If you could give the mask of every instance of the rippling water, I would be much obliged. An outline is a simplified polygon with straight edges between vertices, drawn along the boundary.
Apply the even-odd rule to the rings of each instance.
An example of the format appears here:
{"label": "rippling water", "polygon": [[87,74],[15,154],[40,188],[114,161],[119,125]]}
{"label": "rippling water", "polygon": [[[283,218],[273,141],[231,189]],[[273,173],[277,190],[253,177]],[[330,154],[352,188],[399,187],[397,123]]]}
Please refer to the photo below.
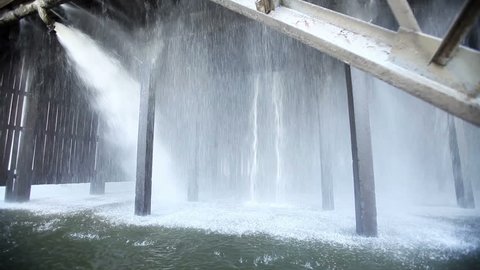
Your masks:
{"label": "rippling water", "polygon": [[[374,248],[368,245],[354,247],[333,243],[311,240],[280,239],[266,234],[254,233],[238,235],[222,234],[205,230],[173,228],[158,226],[114,225],[89,211],[60,215],[37,215],[27,211],[17,210],[0,210],[0,217],[0,259],[1,269],[253,269],[399,269],[412,268],[459,269],[473,269],[479,266],[480,255],[478,249],[465,253],[446,250],[440,253],[427,247],[418,247],[418,249],[388,249]],[[469,226],[474,226],[474,220],[462,220]]]}
{"label": "rippling water", "polygon": [[330,212],[321,211],[316,208],[301,208],[282,205],[258,205],[221,202],[190,203],[180,202],[153,202],[153,216],[136,218],[133,214],[133,201],[129,190],[111,192],[103,196],[88,196],[88,185],[46,187],[34,186],[32,202],[27,204],[10,204],[0,203],[0,269],[416,269],[480,269],[480,217],[477,211],[436,207],[417,209],[409,213],[390,214],[386,211],[379,210],[379,238],[366,238],[355,236],[354,214],[337,210]]}

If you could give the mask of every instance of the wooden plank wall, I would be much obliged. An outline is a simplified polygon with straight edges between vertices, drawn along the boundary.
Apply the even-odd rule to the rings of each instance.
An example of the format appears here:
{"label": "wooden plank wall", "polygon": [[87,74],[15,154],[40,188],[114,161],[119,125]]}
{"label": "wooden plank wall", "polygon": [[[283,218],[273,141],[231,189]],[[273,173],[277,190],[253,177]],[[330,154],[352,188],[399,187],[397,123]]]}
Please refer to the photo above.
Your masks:
{"label": "wooden plank wall", "polygon": [[13,180],[13,173],[16,168],[16,162],[10,162],[15,161],[18,154],[18,145],[22,129],[21,124],[21,120],[25,96],[23,89],[25,84],[25,69],[22,65],[24,61],[14,61],[15,56],[6,59],[1,67],[0,82],[0,165],[2,169],[0,172],[0,185],[5,185],[8,178]]}
{"label": "wooden plank wall", "polygon": [[[18,158],[27,158],[26,170],[31,170],[32,184],[50,184],[90,182],[96,174],[96,167],[99,118],[97,114],[88,103],[88,95],[83,87],[69,69],[62,51],[58,43],[54,38],[48,36],[43,38],[44,47],[32,58],[30,54],[28,59],[34,59],[40,63],[32,63],[25,60],[25,53],[15,52],[8,52],[9,56],[0,58],[0,185],[4,186],[8,179],[12,180],[18,173],[16,170]],[[19,144],[24,144],[23,147],[33,147],[33,157],[19,157]],[[33,132],[32,140],[28,141],[21,139],[24,132]],[[21,126],[22,117],[29,120],[25,121],[26,127]],[[37,104],[29,109],[28,103]],[[23,104],[26,106],[24,111]]]}

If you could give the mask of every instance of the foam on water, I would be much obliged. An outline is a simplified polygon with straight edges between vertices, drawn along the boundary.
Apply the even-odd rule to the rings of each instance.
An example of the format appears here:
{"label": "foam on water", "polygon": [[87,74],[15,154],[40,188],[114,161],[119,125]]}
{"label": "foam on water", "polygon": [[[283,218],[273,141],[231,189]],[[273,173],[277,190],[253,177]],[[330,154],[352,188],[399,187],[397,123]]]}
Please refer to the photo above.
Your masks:
{"label": "foam on water", "polygon": [[[49,186],[32,186],[32,203],[16,204],[0,203],[0,209],[23,209],[38,214],[56,214],[67,215],[85,211],[90,211],[113,225],[158,226],[169,228],[178,228],[199,229],[206,232],[233,235],[252,235],[265,234],[279,239],[318,242],[356,249],[371,248],[386,252],[392,252],[401,259],[405,251],[411,252],[418,250],[433,258],[448,259],[444,253],[465,254],[478,250],[480,246],[480,237],[473,227],[460,225],[454,221],[480,218],[480,212],[473,210],[465,210],[454,208],[417,208],[409,213],[393,213],[379,209],[378,221],[379,225],[379,238],[364,238],[356,235],[354,214],[349,210],[322,211],[315,208],[301,208],[293,206],[285,206],[247,203],[247,204],[219,202],[201,203],[175,203],[158,200],[153,200],[152,215],[147,217],[133,216],[133,183],[109,183],[107,187],[108,193],[104,196],[88,196],[88,184]],[[95,234],[86,231],[83,235],[71,235],[85,239],[95,239]],[[42,230],[46,228],[54,231],[56,222],[52,222],[38,227]],[[141,245],[149,243],[137,243]]]}

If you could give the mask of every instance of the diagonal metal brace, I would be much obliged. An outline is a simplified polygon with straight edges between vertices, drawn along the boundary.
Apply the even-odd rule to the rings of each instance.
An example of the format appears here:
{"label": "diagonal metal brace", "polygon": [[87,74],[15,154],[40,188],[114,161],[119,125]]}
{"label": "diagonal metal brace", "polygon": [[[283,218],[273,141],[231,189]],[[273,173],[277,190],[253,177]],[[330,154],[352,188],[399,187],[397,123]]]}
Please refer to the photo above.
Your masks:
{"label": "diagonal metal brace", "polygon": [[470,31],[476,22],[477,19],[480,15],[480,1],[476,0],[468,0],[463,7],[461,11],[457,16],[455,20],[447,34],[443,40],[440,46],[433,57],[431,61],[437,64],[444,66],[449,62],[456,52],[460,44],[465,37]]}

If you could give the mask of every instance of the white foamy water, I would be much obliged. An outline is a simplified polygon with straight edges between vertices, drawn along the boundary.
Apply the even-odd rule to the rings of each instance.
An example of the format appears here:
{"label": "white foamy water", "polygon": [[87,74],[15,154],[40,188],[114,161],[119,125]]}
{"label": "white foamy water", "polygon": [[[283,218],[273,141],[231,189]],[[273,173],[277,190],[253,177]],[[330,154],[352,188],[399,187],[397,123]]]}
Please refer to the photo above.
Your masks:
{"label": "white foamy water", "polygon": [[[385,251],[406,250],[426,250],[436,256],[447,250],[458,253],[467,253],[480,248],[480,237],[472,228],[453,221],[478,218],[480,214],[477,210],[466,210],[454,208],[417,208],[408,213],[395,213],[379,210],[378,220],[379,226],[379,238],[365,238],[355,235],[355,215],[348,210],[322,211],[315,208],[306,208],[250,203],[245,204],[220,202],[210,203],[175,203],[159,200],[153,200],[152,216],[140,217],[133,215],[133,199],[134,183],[107,183],[107,195],[101,196],[88,195],[89,184],[42,186],[32,186],[32,202],[21,204],[11,204],[0,202],[0,209],[22,209],[31,211],[37,214],[72,214],[87,210],[114,225],[158,226],[170,228],[181,228],[200,229],[209,232],[232,235],[245,235],[266,234],[280,239],[322,242],[354,248],[373,248]],[[54,229],[55,222],[44,225],[50,229]]]}

